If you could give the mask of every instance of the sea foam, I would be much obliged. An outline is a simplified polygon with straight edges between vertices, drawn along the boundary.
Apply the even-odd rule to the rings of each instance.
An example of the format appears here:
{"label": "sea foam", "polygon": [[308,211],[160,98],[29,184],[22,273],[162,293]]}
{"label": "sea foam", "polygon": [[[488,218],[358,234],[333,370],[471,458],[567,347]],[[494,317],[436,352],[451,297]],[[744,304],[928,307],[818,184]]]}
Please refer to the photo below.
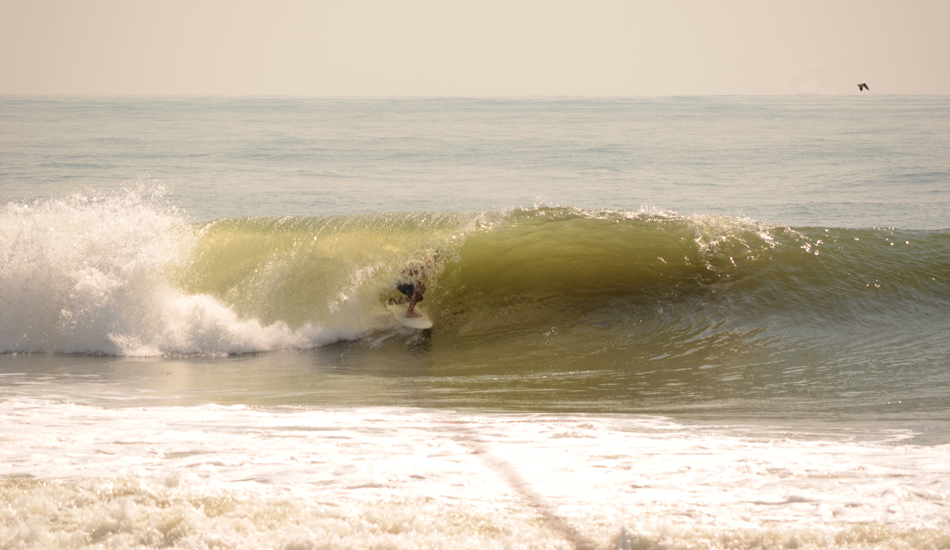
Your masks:
{"label": "sea foam", "polygon": [[343,409],[227,406],[120,408],[90,406],[14,397],[0,403],[0,439],[19,442],[0,448],[0,546],[7,548],[261,548],[301,549],[320,548],[597,548],[705,548],[786,550],[790,548],[946,548],[948,522],[946,447],[913,445],[910,430],[822,429],[804,431],[780,427],[692,425],[660,417],[628,416],[463,413],[405,408]]}
{"label": "sea foam", "polygon": [[253,318],[242,318],[220,299],[204,294],[186,294],[168,283],[168,277],[187,259],[196,244],[197,232],[182,213],[165,202],[161,188],[138,188],[105,195],[89,193],[27,203],[10,203],[0,208],[0,352],[46,352],[144,356],[186,354],[224,354],[316,346],[343,336],[310,324],[293,329],[281,322],[264,324]]}

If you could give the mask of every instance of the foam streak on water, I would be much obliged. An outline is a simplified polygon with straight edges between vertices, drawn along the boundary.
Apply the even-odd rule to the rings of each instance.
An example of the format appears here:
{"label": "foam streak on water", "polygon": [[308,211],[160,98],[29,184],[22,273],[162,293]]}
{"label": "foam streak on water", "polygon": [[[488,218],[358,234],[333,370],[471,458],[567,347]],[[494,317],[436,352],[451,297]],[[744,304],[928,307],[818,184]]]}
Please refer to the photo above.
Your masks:
{"label": "foam streak on water", "polygon": [[570,548],[576,545],[544,521],[524,489],[498,473],[498,463],[517,473],[537,500],[593,547],[689,547],[717,542],[722,548],[811,546],[862,547],[871,542],[897,548],[946,544],[950,518],[947,446],[925,447],[900,442],[911,435],[905,431],[786,432],[761,428],[690,426],[657,417],[613,417],[461,414],[444,411],[393,409],[263,409],[213,406],[182,408],[112,409],[16,399],[0,403],[0,471],[3,502],[0,542],[6,547],[42,548],[81,547],[90,543],[119,548],[164,541],[185,548],[296,548],[385,546],[395,548]]}

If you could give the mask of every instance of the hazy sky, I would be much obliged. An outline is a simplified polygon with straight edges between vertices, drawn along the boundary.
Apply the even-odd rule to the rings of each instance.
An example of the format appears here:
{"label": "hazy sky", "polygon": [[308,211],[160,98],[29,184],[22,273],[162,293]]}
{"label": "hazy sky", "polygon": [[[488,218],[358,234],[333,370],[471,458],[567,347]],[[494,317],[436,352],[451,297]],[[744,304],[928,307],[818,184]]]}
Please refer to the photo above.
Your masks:
{"label": "hazy sky", "polygon": [[950,94],[950,1],[802,0],[561,1],[483,0],[474,1],[354,0],[339,1],[131,0],[0,0],[0,94],[96,94],[465,96],[578,95],[601,96],[722,94],[858,93],[856,83],[868,82],[872,93]]}

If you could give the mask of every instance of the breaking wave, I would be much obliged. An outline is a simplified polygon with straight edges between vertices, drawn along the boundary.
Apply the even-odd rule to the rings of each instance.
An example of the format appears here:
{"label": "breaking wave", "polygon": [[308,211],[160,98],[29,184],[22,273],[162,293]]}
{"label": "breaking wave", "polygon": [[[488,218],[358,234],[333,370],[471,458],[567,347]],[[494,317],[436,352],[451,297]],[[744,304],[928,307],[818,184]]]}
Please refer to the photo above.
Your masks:
{"label": "breaking wave", "polygon": [[617,211],[554,207],[520,208],[497,212],[430,212],[304,217],[223,219],[195,224],[163,198],[161,191],[128,190],[110,195],[79,195],[0,207],[0,352],[44,352],[125,355],[227,354],[314,347],[395,328],[381,304],[408,267],[427,260],[433,263],[425,305],[439,332],[459,338],[496,338],[498,334],[541,333],[584,322],[595,327],[627,330],[662,313],[663,328],[650,328],[658,339],[688,318],[704,327],[793,323],[867,323],[884,316],[897,320],[932,315],[950,303],[950,232],[883,229],[793,228],[727,216],[684,216],[660,210]]}

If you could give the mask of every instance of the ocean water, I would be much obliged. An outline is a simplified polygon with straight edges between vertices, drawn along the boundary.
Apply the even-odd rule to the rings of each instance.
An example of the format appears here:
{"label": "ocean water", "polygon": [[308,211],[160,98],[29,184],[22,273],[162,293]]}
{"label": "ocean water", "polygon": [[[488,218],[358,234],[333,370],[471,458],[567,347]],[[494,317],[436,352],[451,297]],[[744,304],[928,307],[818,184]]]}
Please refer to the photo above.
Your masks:
{"label": "ocean water", "polygon": [[[950,548],[950,97],[848,96],[574,99],[0,98],[0,548],[611,548]],[[406,269],[431,262],[423,307],[436,324],[429,332],[402,328],[382,306]]]}

